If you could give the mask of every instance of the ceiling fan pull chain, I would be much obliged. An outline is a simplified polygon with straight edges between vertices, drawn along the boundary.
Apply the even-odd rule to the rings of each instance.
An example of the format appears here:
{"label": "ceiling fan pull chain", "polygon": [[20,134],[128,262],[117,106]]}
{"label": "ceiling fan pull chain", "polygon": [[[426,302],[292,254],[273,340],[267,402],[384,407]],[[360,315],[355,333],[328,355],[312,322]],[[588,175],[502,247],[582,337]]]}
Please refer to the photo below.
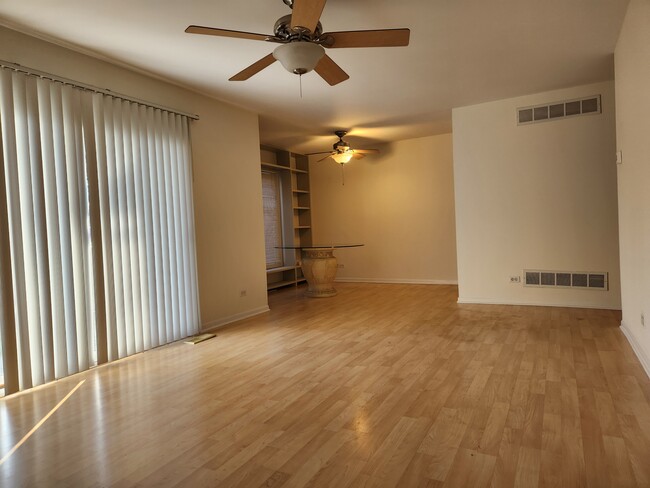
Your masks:
{"label": "ceiling fan pull chain", "polygon": [[344,165],[342,164],[340,164],[342,173],[342,186],[346,185],[345,184],[344,171]]}

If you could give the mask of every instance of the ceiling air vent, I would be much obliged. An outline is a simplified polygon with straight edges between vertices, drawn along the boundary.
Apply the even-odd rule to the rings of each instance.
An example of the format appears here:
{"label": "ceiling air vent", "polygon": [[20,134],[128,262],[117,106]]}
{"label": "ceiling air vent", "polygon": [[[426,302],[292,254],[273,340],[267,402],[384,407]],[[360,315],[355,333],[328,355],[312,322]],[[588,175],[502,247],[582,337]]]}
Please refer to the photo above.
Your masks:
{"label": "ceiling air vent", "polygon": [[561,101],[552,103],[528,107],[517,108],[517,117],[518,125],[526,125],[538,122],[560,119],[579,115],[594,114],[601,113],[601,95],[597,95],[579,99]]}
{"label": "ceiling air vent", "polygon": [[578,288],[585,289],[608,290],[608,272],[582,272],[531,270],[524,270],[524,286],[541,287]]}

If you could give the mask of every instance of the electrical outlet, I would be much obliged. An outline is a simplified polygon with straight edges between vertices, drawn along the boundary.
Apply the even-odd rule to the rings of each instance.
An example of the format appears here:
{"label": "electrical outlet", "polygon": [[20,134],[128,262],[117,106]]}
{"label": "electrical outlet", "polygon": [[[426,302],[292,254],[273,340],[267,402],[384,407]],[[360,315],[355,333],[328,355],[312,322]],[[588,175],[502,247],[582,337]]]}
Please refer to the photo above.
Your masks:
{"label": "electrical outlet", "polygon": [[645,327],[645,320],[644,313],[641,313],[640,319],[641,323],[642,326]]}
{"label": "electrical outlet", "polygon": [[247,295],[247,289],[246,291],[245,289],[240,291],[240,297],[246,297]]}
{"label": "electrical outlet", "polygon": [[510,283],[520,283],[521,281],[521,277],[519,276],[510,276]]}
{"label": "electrical outlet", "polygon": [[337,268],[342,269],[344,268],[344,264],[337,264]]}

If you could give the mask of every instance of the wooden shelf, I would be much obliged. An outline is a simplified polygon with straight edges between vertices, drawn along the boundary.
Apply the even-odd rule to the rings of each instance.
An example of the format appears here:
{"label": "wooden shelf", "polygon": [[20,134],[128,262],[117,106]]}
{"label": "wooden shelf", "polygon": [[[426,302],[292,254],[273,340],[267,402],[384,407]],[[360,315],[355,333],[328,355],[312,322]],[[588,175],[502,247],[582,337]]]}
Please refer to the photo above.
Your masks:
{"label": "wooden shelf", "polygon": [[297,169],[295,168],[291,168],[290,170],[295,173],[309,174],[308,173],[308,171],[304,170]]}
{"label": "wooden shelf", "polygon": [[271,274],[273,273],[286,271],[295,269],[298,267],[296,266],[285,266],[281,267],[268,269],[266,271],[267,274]]}
{"label": "wooden shelf", "polygon": [[297,193],[308,194],[309,192],[308,190],[296,189],[292,189],[293,193]]}
{"label": "wooden shelf", "polygon": [[289,280],[285,281],[282,281],[271,283],[267,285],[267,290],[270,290],[290,285],[294,285],[298,282],[295,280]]}
{"label": "wooden shelf", "polygon": [[310,207],[300,206],[294,206],[293,209],[296,210],[310,210]]}
{"label": "wooden shelf", "polygon": [[290,167],[269,163],[263,162],[260,164],[264,167],[292,171]]}
{"label": "wooden shelf", "polygon": [[299,225],[294,227],[296,229],[309,229],[312,227],[309,225]]}

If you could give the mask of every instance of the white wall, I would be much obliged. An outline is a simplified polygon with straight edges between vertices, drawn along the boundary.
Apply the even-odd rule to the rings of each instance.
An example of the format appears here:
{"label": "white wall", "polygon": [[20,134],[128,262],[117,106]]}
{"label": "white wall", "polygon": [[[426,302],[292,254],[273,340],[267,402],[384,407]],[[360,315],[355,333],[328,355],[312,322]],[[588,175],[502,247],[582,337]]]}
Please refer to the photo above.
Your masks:
{"label": "white wall", "polygon": [[[458,250],[459,302],[552,305],[620,309],[615,148],[614,82],[595,84],[453,109],[454,170],[456,201],[456,222]],[[523,269],[609,272],[610,290],[606,291],[527,287],[510,283],[509,276],[521,276]],[[520,126],[516,122],[516,108],[588,96],[602,94],[603,113]]]}
{"label": "white wall", "polygon": [[345,267],[338,270],[337,279],[351,281],[433,283],[456,283],[456,267],[451,134],[436,136],[399,141],[382,147],[381,155],[371,155],[362,160],[354,160],[345,167],[345,186],[342,185],[341,167],[330,159],[320,162],[313,156],[310,165],[310,178],[313,234],[315,244],[328,243],[363,243],[365,247],[336,251],[337,261]]}
{"label": "white wall", "polygon": [[[8,29],[0,27],[0,59],[115,91],[120,93],[199,115],[201,120],[192,123],[191,131],[194,168],[194,190],[198,269],[202,325],[206,326],[226,322],[267,308],[259,151],[259,136],[257,115],[179,87]],[[240,299],[240,292],[247,289],[247,296]]]}
{"label": "white wall", "polygon": [[[617,137],[618,149],[622,151],[623,164],[619,166],[618,177],[621,279],[623,319],[623,329],[644,363],[646,370],[650,372],[650,167],[650,60],[650,2],[642,0],[631,0],[615,52],[617,122]],[[641,324],[641,313],[645,313],[645,328]]]}

